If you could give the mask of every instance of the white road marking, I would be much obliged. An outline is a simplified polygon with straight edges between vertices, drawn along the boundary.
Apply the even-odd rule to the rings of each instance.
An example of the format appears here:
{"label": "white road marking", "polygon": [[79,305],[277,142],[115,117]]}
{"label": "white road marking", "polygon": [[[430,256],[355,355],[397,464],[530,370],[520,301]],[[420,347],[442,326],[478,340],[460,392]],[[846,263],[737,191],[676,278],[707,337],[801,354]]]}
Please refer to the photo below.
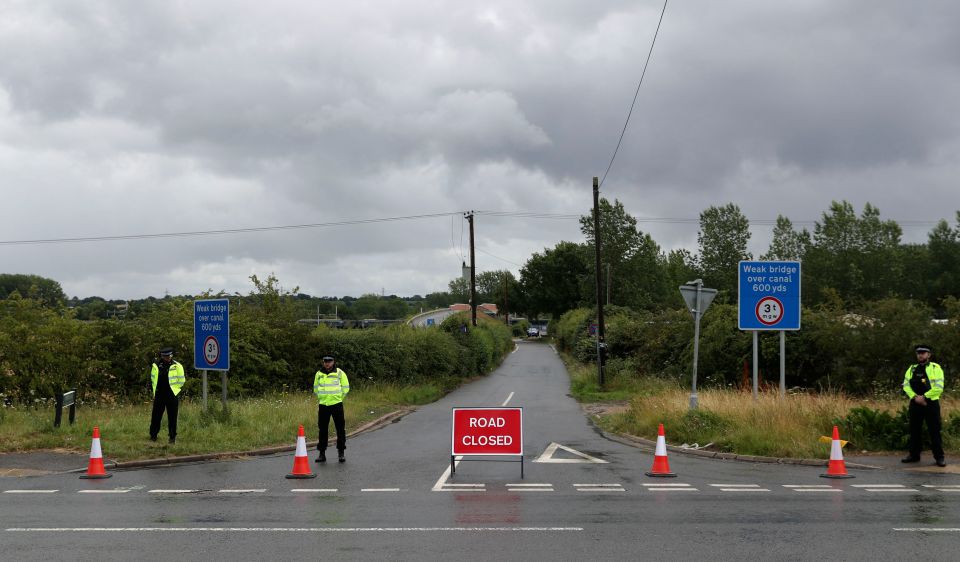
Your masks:
{"label": "white road marking", "polygon": [[196,489],[157,489],[153,490],[149,490],[148,493],[163,494],[181,494],[196,493],[200,491]]}
{"label": "white road marking", "polygon": [[770,492],[770,489],[762,488],[757,484],[710,484],[710,486],[717,487],[723,492]]}
{"label": "white road marking", "polygon": [[55,493],[60,490],[55,489],[51,490],[7,490],[2,493],[17,494],[36,494],[51,493]]}
{"label": "white road marking", "polygon": [[833,488],[829,485],[782,485],[783,487],[788,488],[829,488]]}
{"label": "white road marking", "polygon": [[218,493],[265,493],[267,489],[221,489]]}
{"label": "white road marking", "polygon": [[302,488],[298,489],[291,489],[290,491],[294,493],[305,492],[328,493],[334,493],[338,491],[338,489],[311,488]]}
{"label": "white road marking", "polygon": [[[433,487],[431,491],[441,491],[443,486],[451,475],[451,470],[452,466],[448,465],[443,473]],[[453,467],[459,466],[462,456],[457,456],[454,460]]]}
{"label": "white road marking", "polygon": [[642,485],[649,488],[670,487],[689,487],[691,484],[681,483],[643,483]]}
{"label": "white road marking", "polygon": [[[561,463],[565,464],[576,463],[608,464],[608,461],[596,458],[566,446],[565,446],[552,441],[540,456],[531,462],[538,463]],[[574,459],[553,458],[553,456],[559,448],[578,457]]]}
{"label": "white road marking", "polygon": [[838,493],[843,491],[842,489],[830,488],[826,489],[818,488],[798,488],[793,491],[800,492],[836,492]]}
{"label": "white road marking", "polygon": [[362,488],[360,492],[399,492],[401,488]]}
{"label": "white road marking", "polygon": [[131,489],[117,489],[95,490],[91,489],[89,490],[79,490],[78,493],[95,494],[104,493],[102,494],[117,493],[128,493]]}
{"label": "white road marking", "polygon": [[590,492],[625,492],[625,490],[621,484],[572,484],[577,491]]}
{"label": "white road marking", "polygon": [[519,492],[553,492],[554,490],[553,485],[549,483],[508,483],[506,486],[508,491]]}
{"label": "white road marking", "polygon": [[921,491],[916,489],[908,488],[902,488],[904,489],[896,488],[865,488],[864,491],[871,492],[909,492],[918,493]]}
{"label": "white road marking", "polygon": [[920,527],[906,527],[898,528],[894,527],[893,531],[905,531],[917,533],[960,533],[960,529],[953,527],[930,527],[926,528]]}
{"label": "white road marking", "polygon": [[905,486],[901,484],[853,484],[852,487],[857,488],[904,488]]}
{"label": "white road marking", "polygon": [[514,396],[514,392],[512,390],[502,405],[503,406],[505,407],[510,401],[513,397]]}
{"label": "white road marking", "polygon": [[252,527],[132,527],[128,528],[114,527],[82,527],[38,528],[6,528],[5,532],[164,532],[315,532],[336,533],[343,532],[352,533],[375,532],[574,532],[583,531],[584,527],[383,527],[349,528],[316,527],[310,528]]}
{"label": "white road marking", "polygon": [[487,485],[484,483],[447,483],[442,486],[450,488],[482,488]]}

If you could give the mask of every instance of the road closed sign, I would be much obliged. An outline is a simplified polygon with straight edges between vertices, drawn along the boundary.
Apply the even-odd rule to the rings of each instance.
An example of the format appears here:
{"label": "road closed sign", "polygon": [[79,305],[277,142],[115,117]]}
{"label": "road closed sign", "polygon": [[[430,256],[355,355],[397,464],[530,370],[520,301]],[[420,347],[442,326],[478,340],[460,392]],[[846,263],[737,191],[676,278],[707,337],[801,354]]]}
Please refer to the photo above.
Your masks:
{"label": "road closed sign", "polygon": [[496,407],[478,408],[456,407],[452,413],[452,455],[458,456],[469,455],[523,455],[522,424],[522,408]]}

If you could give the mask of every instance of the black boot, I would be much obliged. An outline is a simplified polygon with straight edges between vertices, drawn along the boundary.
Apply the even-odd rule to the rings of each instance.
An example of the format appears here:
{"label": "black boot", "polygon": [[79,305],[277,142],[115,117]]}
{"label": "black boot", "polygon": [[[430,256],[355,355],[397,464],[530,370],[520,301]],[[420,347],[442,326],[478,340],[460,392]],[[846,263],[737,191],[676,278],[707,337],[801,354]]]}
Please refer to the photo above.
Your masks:
{"label": "black boot", "polygon": [[344,451],[339,451],[338,458],[338,462],[342,463],[345,462],[345,456]]}
{"label": "black boot", "polygon": [[325,453],[324,451],[320,451],[318,456],[315,460],[316,463],[321,463],[326,462],[326,458]]}
{"label": "black boot", "polygon": [[920,457],[919,456],[915,456],[911,454],[901,459],[902,464],[903,463],[915,463],[920,461]]}

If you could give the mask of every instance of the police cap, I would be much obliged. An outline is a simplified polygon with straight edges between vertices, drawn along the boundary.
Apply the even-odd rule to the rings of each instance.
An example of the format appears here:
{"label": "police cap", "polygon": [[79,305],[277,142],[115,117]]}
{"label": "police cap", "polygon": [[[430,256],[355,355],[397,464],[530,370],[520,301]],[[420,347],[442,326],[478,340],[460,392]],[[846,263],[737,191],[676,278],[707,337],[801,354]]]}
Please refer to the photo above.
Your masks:
{"label": "police cap", "polygon": [[923,352],[928,352],[928,353],[932,351],[932,349],[929,345],[925,344],[920,344],[915,347],[915,351],[918,353]]}
{"label": "police cap", "polygon": [[160,355],[163,356],[172,356],[173,352],[173,348],[171,347],[165,347],[160,349]]}

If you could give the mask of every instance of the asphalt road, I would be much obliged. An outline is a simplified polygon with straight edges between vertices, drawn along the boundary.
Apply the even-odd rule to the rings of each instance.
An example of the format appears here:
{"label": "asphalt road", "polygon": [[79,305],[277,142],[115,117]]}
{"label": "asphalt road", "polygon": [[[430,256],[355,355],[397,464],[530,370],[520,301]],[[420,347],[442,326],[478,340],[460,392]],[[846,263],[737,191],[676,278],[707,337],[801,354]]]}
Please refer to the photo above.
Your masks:
{"label": "asphalt road", "polygon": [[[949,474],[854,470],[854,480],[819,479],[822,468],[727,461],[672,455],[668,462],[678,478],[656,479],[645,476],[653,461],[652,453],[603,438],[589,423],[574,400],[568,397],[568,378],[558,357],[547,344],[521,342],[498,371],[386,427],[348,441],[347,463],[310,464],[319,476],[312,480],[285,480],[292,467],[292,455],[118,472],[105,481],[80,480],[74,474],[0,480],[0,558],[12,560],[85,559],[120,560],[140,559],[293,560],[308,558],[427,560],[649,559],[880,560],[921,556],[942,560],[955,559],[960,548],[960,477]],[[500,405],[524,407],[524,479],[518,462],[463,462],[449,475],[451,407]],[[588,459],[557,447],[553,458],[568,462],[534,462],[553,442],[603,462],[569,462]]]}

